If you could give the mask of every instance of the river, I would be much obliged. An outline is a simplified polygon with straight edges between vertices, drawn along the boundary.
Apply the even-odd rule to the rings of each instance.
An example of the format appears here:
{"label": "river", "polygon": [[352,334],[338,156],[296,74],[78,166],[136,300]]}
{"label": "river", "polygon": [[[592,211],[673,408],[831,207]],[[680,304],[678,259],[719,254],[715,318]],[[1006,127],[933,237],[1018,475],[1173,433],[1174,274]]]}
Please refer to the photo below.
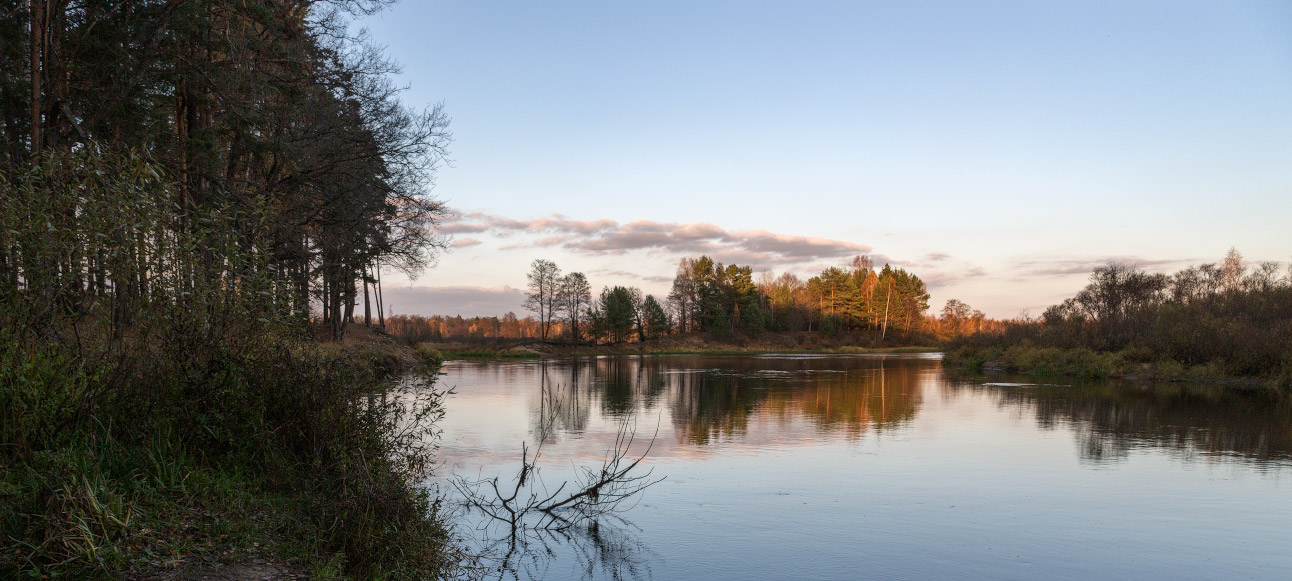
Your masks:
{"label": "river", "polygon": [[574,476],[577,466],[599,466],[624,422],[636,427],[632,455],[649,449],[639,469],[663,478],[598,526],[551,534],[522,534],[519,543],[458,503],[460,529],[494,578],[788,579],[943,578],[1023,579],[1058,578],[1287,579],[1292,571],[1292,404],[1287,397],[1207,385],[1109,381],[1095,382],[1007,375],[957,376],[942,370],[939,355],[794,355],[748,356],[616,356],[511,362],[448,362],[438,385],[454,390],[447,398],[437,476],[430,484],[455,499],[449,476],[515,478],[523,443],[540,448],[541,483],[551,489]]}

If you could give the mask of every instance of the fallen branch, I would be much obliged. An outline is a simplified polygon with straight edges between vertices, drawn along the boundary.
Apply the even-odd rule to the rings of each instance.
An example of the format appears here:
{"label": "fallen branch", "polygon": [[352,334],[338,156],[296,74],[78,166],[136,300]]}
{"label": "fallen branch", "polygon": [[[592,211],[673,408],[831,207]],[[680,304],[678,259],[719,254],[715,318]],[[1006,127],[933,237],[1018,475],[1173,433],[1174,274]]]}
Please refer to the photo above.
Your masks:
{"label": "fallen branch", "polygon": [[614,444],[598,468],[582,467],[577,480],[563,482],[550,493],[540,477],[539,461],[544,443],[549,440],[551,427],[561,407],[557,401],[548,406],[548,416],[541,419],[537,448],[531,454],[527,443],[522,443],[521,466],[514,483],[504,486],[497,477],[472,481],[458,475],[452,483],[468,507],[481,511],[495,522],[505,523],[514,537],[520,528],[551,530],[564,530],[628,508],[625,504],[650,486],[664,480],[652,476],[653,470],[637,473],[642,462],[649,453],[658,434],[658,426],[645,450],[634,456],[629,455],[636,436],[635,423],[628,417],[620,424]]}

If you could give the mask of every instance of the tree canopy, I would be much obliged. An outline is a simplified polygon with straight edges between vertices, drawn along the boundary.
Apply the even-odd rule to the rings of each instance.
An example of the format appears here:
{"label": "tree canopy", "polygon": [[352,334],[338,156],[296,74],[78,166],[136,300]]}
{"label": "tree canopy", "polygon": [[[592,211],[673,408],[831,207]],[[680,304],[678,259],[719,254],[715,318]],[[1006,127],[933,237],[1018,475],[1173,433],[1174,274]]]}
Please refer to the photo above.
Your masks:
{"label": "tree canopy", "polygon": [[[56,262],[37,261],[42,251],[12,234],[0,239],[0,268],[13,284],[24,286],[51,277],[73,304],[86,305],[101,297],[133,303],[150,300],[159,288],[149,283],[166,267],[156,249],[177,238],[202,249],[201,268],[181,269],[181,284],[203,277],[241,278],[235,264],[268,276],[276,303],[306,319],[314,306],[337,336],[352,317],[359,286],[375,285],[383,265],[415,273],[430,264],[446,242],[434,229],[446,209],[427,193],[451,139],[447,117],[440,105],[417,111],[404,106],[389,75],[398,70],[374,43],[347,30],[348,18],[380,8],[382,2],[359,0],[306,1],[258,0],[236,2],[142,0],[137,2],[32,0],[28,11],[12,1],[0,26],[0,172],[8,204],[3,231],[19,233],[29,217],[47,214],[49,228],[68,232]],[[157,204],[156,218],[99,227],[84,219],[108,197],[115,208]],[[98,177],[92,188],[83,178],[103,168],[124,168]]]}

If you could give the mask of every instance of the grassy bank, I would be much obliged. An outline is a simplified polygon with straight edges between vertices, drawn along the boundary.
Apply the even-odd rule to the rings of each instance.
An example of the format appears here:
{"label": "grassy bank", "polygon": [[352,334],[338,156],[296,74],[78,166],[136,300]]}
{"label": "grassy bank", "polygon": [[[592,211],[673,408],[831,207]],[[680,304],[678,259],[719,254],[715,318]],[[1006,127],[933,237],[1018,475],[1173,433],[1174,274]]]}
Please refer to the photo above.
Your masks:
{"label": "grassy bank", "polygon": [[738,355],[753,354],[883,354],[924,353],[939,352],[939,348],[931,346],[883,347],[864,347],[852,346],[782,349],[754,347],[734,348],[712,347],[686,348],[672,348],[664,347],[651,349],[648,345],[644,352],[654,354]]}
{"label": "grassy bank", "polygon": [[472,359],[490,360],[499,359],[536,359],[542,357],[543,353],[524,346],[508,345],[467,345],[448,343],[423,342],[415,345],[416,352],[428,361],[438,363],[451,360]]}
{"label": "grassy bank", "polygon": [[1041,376],[1070,376],[1088,379],[1117,378],[1156,380],[1226,383],[1238,386],[1289,389],[1292,383],[1286,374],[1260,377],[1231,375],[1226,373],[1223,366],[1215,362],[1197,365],[1187,365],[1168,358],[1162,358],[1145,349],[1128,348],[1115,351],[1097,351],[1082,347],[1064,349],[1053,347],[1041,347],[1025,341],[1013,345],[979,344],[963,344],[948,350],[943,359],[944,366],[976,372],[987,371],[1009,371]]}
{"label": "grassy bank", "polygon": [[766,333],[757,338],[738,338],[726,341],[718,340],[706,334],[671,335],[641,342],[627,342],[615,344],[576,344],[527,340],[454,341],[422,342],[416,344],[417,351],[427,358],[438,361],[458,359],[528,359],[549,356],[574,356],[628,354],[661,354],[733,355],[778,353],[831,354],[909,353],[938,352],[941,348],[934,346],[865,346],[849,344],[845,341],[816,341],[804,334],[782,334]]}
{"label": "grassy bank", "polygon": [[455,562],[437,501],[416,486],[429,469],[430,449],[422,444],[441,408],[433,390],[397,390],[387,377],[408,359],[386,347],[319,344],[289,327],[261,326],[245,334],[184,338],[169,324],[114,341],[96,337],[84,324],[80,343],[20,341],[10,334],[0,337],[0,501],[0,534],[4,539],[0,577],[97,578],[136,577],[264,559],[318,578],[426,578],[438,576]]}

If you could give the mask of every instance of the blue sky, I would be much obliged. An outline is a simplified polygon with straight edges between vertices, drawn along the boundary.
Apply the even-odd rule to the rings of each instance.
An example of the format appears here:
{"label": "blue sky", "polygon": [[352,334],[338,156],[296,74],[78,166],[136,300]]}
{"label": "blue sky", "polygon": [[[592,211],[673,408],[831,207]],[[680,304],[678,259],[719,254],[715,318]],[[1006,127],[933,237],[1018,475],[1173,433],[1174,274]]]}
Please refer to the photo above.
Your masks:
{"label": "blue sky", "polygon": [[416,281],[395,282],[395,311],[471,315],[517,311],[529,261],[542,257],[587,274],[595,288],[622,283],[663,295],[679,258],[707,252],[717,260],[808,276],[864,250],[912,271],[929,283],[934,310],[953,297],[1001,318],[1040,310],[1078,291],[1091,268],[1110,259],[1130,260],[1163,272],[1218,259],[1233,245],[1250,261],[1290,259],[1292,249],[1292,2],[637,2],[504,3],[407,0],[360,22],[404,69],[405,101],[415,106],[443,102],[454,123],[453,165],[441,169],[434,194],[460,213],[446,228],[458,246]]}

